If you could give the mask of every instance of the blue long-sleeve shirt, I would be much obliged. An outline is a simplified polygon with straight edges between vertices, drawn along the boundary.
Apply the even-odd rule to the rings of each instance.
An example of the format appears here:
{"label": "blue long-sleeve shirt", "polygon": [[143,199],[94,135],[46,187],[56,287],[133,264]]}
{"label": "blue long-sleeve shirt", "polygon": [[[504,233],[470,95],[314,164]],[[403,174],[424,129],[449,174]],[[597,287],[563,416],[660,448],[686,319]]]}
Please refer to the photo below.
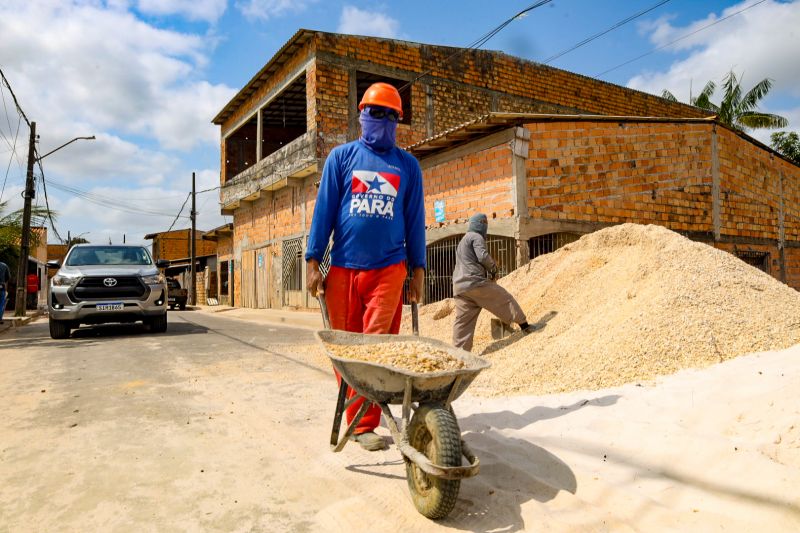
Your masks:
{"label": "blue long-sleeve shirt", "polygon": [[326,160],[316,201],[305,260],[314,259],[321,262],[332,233],[331,264],[342,267],[356,269],[373,269],[385,267],[406,260],[411,268],[426,267],[424,201],[421,170],[418,162],[412,155],[397,147],[384,154],[375,153],[358,140],[334,148]]}

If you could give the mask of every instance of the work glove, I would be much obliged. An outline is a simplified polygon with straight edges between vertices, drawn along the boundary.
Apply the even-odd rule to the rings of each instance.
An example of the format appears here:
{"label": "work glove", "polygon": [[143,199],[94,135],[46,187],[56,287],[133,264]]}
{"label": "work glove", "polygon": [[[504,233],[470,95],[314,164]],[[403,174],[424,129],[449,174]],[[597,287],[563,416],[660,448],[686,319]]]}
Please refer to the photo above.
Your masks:
{"label": "work glove", "polygon": [[494,280],[497,278],[498,270],[497,266],[495,265],[488,271],[489,279]]}

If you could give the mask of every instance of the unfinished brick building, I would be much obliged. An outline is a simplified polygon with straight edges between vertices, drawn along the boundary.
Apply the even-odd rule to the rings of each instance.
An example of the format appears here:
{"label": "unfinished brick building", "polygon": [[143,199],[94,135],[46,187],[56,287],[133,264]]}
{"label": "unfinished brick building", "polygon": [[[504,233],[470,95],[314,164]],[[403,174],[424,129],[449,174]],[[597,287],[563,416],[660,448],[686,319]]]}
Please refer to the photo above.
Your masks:
{"label": "unfinished brick building", "polygon": [[221,202],[223,214],[233,215],[232,259],[232,298],[239,305],[250,307],[314,306],[305,292],[303,255],[316,197],[316,187],[326,156],[334,146],[359,137],[357,103],[368,85],[381,80],[400,88],[405,108],[397,140],[421,160],[425,183],[429,273],[427,301],[448,296],[454,243],[465,230],[465,218],[479,210],[490,214],[490,247],[506,272],[583,234],[611,224],[625,222],[658,223],[739,254],[794,286],[800,284],[800,258],[794,214],[798,168],[748,137],[739,135],[709,120],[704,110],[496,52],[467,50],[384,39],[299,30],[212,120],[221,127]]}

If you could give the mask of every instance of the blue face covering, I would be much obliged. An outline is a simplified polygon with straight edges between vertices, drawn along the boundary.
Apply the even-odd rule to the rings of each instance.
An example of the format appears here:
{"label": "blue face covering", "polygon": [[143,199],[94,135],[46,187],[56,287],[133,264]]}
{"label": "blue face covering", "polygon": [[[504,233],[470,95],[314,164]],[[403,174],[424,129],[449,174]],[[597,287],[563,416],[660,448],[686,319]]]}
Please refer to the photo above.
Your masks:
{"label": "blue face covering", "polygon": [[362,131],[361,141],[374,151],[381,153],[388,151],[395,146],[397,122],[392,122],[386,118],[374,118],[369,115],[370,106],[365,106],[360,115],[359,119]]}

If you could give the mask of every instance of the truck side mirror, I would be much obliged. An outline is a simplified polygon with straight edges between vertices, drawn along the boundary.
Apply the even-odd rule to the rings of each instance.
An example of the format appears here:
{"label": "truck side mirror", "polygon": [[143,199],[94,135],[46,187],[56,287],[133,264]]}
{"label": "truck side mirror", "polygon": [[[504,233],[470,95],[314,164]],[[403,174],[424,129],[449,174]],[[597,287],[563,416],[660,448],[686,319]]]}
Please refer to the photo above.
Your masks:
{"label": "truck side mirror", "polygon": [[46,263],[47,268],[52,269],[59,269],[61,266],[60,262],[56,260],[51,260]]}

